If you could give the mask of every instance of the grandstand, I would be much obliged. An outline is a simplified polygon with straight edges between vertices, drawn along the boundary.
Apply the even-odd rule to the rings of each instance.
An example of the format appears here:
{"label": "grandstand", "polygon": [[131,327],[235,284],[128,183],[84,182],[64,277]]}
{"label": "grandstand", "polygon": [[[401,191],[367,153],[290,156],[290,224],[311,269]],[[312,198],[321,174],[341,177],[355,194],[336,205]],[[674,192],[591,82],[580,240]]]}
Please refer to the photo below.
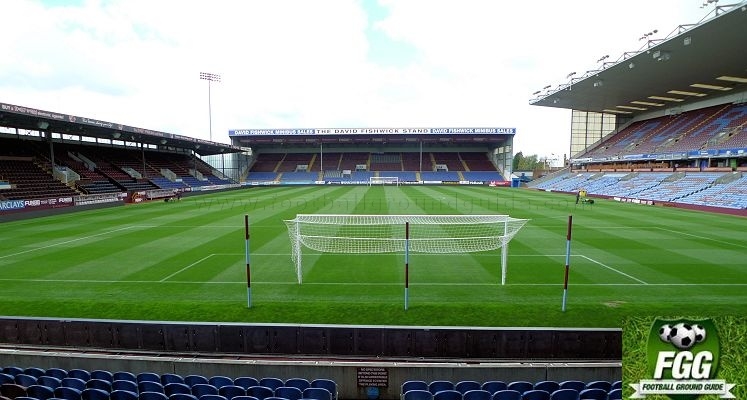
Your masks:
{"label": "grandstand", "polygon": [[250,185],[264,185],[282,183],[306,184],[325,183],[368,183],[370,177],[397,177],[399,182],[407,184],[475,183],[507,182],[511,174],[512,156],[507,150],[512,148],[514,128],[359,128],[339,129],[317,128],[313,129],[237,129],[229,132],[234,145],[240,147],[251,147],[253,151],[246,180]]}
{"label": "grandstand", "polygon": [[[718,9],[715,17],[686,30],[681,27],[661,41],[649,42],[637,52],[627,52],[614,61],[605,62],[601,70],[590,71],[548,90],[538,92],[530,104],[573,109],[574,121],[615,121],[614,126],[595,142],[583,147],[574,146],[574,140],[581,142],[603,129],[600,125],[573,123],[571,158],[566,169],[528,185],[536,189],[567,192],[587,191],[590,196],[698,209],[706,209],[740,215],[747,215],[741,195],[743,178],[747,172],[747,78],[743,67],[747,61],[734,40],[745,33],[747,14],[743,3]],[[719,63],[709,62],[718,53]],[[637,81],[633,87],[628,86],[631,79]],[[595,93],[605,93],[601,98]],[[589,102],[592,97],[599,100]]]}

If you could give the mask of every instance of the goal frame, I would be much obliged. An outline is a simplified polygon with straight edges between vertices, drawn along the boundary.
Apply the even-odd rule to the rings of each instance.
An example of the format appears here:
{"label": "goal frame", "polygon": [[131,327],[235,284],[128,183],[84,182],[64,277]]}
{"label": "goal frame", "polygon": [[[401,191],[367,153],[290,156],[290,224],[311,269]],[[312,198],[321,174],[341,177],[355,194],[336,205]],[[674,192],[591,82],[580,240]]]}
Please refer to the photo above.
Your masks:
{"label": "goal frame", "polygon": [[370,176],[368,184],[369,186],[378,185],[385,185],[389,184],[392,185],[399,186],[399,177],[379,176]]}
{"label": "goal frame", "polygon": [[[360,243],[371,241],[375,243],[385,243],[382,248],[374,246],[375,250],[364,251],[372,245],[362,246],[365,250],[346,251],[342,249],[333,252],[338,254],[404,253],[406,257],[412,252],[461,254],[473,252],[500,250],[501,257],[501,286],[506,284],[508,243],[529,220],[514,218],[507,215],[373,215],[351,214],[297,214],[293,220],[285,220],[291,244],[291,257],[294,261],[298,284],[303,283],[303,246],[323,253],[334,253],[324,249],[324,243],[347,240]],[[337,227],[342,226],[400,226],[404,229],[402,237],[377,238],[358,236],[327,236],[302,232],[302,224]],[[493,224],[493,236],[479,236],[452,238],[447,236],[422,238],[411,237],[411,226],[440,225],[468,225]],[[448,248],[439,248],[434,251],[427,251],[430,243]],[[474,239],[483,245],[481,248],[464,240]],[[448,246],[453,244],[457,247],[449,249]]]}

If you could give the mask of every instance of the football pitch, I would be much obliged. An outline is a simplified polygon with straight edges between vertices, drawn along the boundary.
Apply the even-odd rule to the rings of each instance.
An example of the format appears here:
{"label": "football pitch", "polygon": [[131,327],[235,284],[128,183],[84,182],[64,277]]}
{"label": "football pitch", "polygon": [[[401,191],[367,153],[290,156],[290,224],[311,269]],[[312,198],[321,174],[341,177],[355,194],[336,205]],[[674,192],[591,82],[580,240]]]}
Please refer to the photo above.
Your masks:
{"label": "football pitch", "polygon": [[[747,307],[747,239],[745,218],[600,200],[592,205],[575,205],[575,196],[519,189],[472,186],[286,186],[262,187],[187,197],[178,202],[155,202],[2,223],[0,229],[0,315],[66,318],[231,322],[433,326],[478,326],[619,327],[626,316],[743,315]],[[501,250],[464,254],[409,254],[409,306],[404,308],[405,254],[325,254],[303,249],[303,283],[298,285],[285,220],[300,214],[503,214],[530,220],[509,244],[506,285],[501,285]],[[561,312],[568,216],[573,218],[567,309]],[[248,307],[244,219],[247,214],[250,227],[251,307]]]}

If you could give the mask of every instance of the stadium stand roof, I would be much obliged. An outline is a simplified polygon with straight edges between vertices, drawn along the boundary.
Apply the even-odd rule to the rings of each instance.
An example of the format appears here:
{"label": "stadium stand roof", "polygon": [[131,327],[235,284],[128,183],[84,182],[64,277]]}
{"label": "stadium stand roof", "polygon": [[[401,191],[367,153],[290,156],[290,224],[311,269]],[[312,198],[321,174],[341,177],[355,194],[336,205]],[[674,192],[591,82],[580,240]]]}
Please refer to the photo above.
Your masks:
{"label": "stadium stand roof", "polygon": [[432,146],[488,146],[497,147],[506,145],[516,133],[516,128],[490,127],[423,127],[417,128],[395,127],[385,128],[319,128],[297,129],[237,129],[228,131],[234,145],[256,148],[291,145],[295,148],[318,148],[321,144],[326,145],[330,144],[340,148],[355,148],[362,145],[416,145],[420,143]]}
{"label": "stadium stand roof", "polygon": [[62,134],[79,135],[103,139],[129,141],[160,146],[166,146],[193,150],[200,155],[208,155],[240,152],[244,150],[240,147],[180,135],[141,128],[90,118],[71,115],[4,103],[0,103],[0,126],[38,131],[51,131]]}
{"label": "stadium stand roof", "polygon": [[583,74],[570,73],[566,82],[553,87],[549,85],[533,94],[534,98],[529,101],[531,105],[633,116],[653,111],[679,107],[710,98],[747,90],[747,53],[744,46],[744,39],[747,35],[747,0],[734,4],[719,6],[698,24],[680,25],[663,39],[657,39],[654,35],[641,37],[645,42],[642,48],[637,51],[623,53],[616,61],[603,62],[606,58],[599,59],[600,69],[587,71]]}

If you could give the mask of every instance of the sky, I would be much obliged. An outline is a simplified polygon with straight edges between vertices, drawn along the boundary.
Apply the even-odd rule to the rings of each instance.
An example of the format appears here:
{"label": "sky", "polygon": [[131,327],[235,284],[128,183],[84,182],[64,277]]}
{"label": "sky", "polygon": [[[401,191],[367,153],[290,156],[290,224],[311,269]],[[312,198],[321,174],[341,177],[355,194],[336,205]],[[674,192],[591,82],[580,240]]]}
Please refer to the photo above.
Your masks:
{"label": "sky", "polygon": [[[531,94],[548,85],[566,83],[568,73],[598,69],[601,56],[610,55],[609,61],[645,45],[642,35],[657,30],[651,38],[664,38],[682,24],[695,24],[714,11],[714,2],[703,7],[703,0],[573,0],[567,1],[435,0],[5,0],[2,7],[0,70],[0,102],[35,108],[227,143],[229,129],[272,128],[490,127],[517,128],[513,151],[553,158],[569,153],[571,111],[530,105]],[[202,71],[220,75],[220,83],[198,79]]]}

